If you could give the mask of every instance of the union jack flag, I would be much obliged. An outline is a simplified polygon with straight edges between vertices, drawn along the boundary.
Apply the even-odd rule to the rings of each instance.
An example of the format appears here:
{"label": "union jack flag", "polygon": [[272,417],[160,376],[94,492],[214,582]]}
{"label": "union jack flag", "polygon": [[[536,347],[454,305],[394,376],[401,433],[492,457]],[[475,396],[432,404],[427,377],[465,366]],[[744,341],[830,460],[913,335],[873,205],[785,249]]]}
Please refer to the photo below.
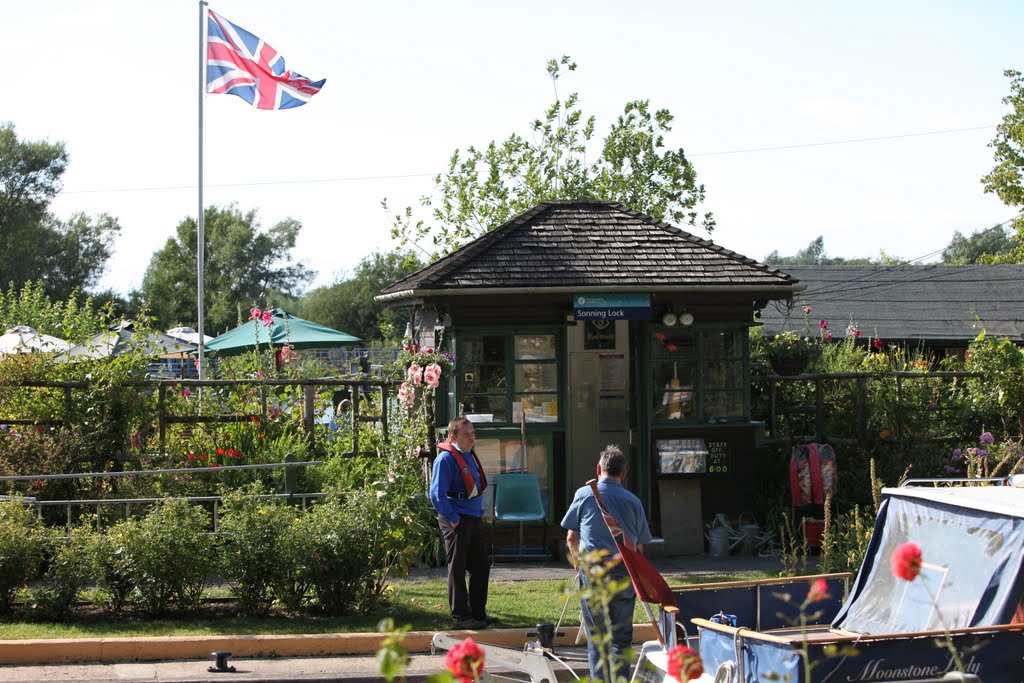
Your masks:
{"label": "union jack flag", "polygon": [[587,482],[593,491],[596,502],[632,582],[636,595],[641,601],[666,606],[676,606],[675,597],[664,578],[643,554],[637,550],[634,542],[623,530],[618,522],[606,507],[597,485],[597,479]]}
{"label": "union jack flag", "polygon": [[211,94],[235,94],[259,109],[269,110],[293,108],[304,104],[323,87],[326,79],[314,81],[286,68],[284,59],[276,50],[248,31],[234,24],[210,10],[208,16],[207,61],[207,92]]}

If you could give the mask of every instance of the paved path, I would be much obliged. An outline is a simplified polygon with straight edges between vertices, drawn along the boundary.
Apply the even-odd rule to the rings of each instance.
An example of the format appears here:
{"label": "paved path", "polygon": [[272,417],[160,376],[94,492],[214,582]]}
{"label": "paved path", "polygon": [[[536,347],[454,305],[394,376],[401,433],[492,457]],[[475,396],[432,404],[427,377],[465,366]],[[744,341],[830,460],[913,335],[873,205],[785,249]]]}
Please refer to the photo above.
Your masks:
{"label": "paved path", "polygon": [[[237,681],[271,683],[283,683],[293,681],[334,681],[383,683],[374,655],[349,655],[345,656],[291,656],[285,657],[231,658],[228,663],[237,669],[232,673],[211,673],[206,670],[215,663],[212,659],[166,659],[159,661],[104,662],[77,664],[0,665],[0,682],[95,682],[158,681],[162,683],[202,681]],[[726,557],[684,556],[654,558],[652,562],[664,575],[709,577],[755,570],[774,576],[783,568],[777,557],[730,556]],[[493,566],[491,577],[493,581],[510,581],[561,578],[573,575],[570,566],[565,562],[553,561],[548,563],[524,563],[502,562]],[[433,654],[414,654],[407,675],[408,682],[419,681],[443,668],[443,653]],[[474,634],[481,642],[487,642],[488,634],[496,643],[504,636],[505,642],[525,643],[524,631],[500,630]],[[570,646],[557,648],[581,675],[586,673],[585,649]],[[408,580],[445,577],[444,567],[414,573]],[[381,634],[366,634],[366,652],[374,652]],[[563,669],[559,674],[560,680],[570,680],[574,677]],[[161,655],[158,649],[150,653],[156,657]],[[209,639],[198,638],[199,644]]]}

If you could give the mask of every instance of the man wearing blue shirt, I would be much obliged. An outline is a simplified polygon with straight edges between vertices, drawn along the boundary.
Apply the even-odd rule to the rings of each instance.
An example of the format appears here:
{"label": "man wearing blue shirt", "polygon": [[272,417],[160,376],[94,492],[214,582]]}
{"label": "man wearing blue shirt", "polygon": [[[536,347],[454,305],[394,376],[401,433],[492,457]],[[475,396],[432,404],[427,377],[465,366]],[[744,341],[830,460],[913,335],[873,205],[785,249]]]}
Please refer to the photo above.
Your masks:
{"label": "man wearing blue shirt", "polygon": [[[617,520],[625,535],[635,543],[638,550],[652,538],[642,504],[638,498],[623,486],[627,468],[627,458],[617,446],[609,445],[601,454],[597,468],[598,482],[597,487],[608,511]],[[571,560],[575,565],[580,554],[600,550],[608,551],[610,557],[618,553],[615,543],[600,511],[592,489],[589,485],[578,488],[570,505],[560,525],[567,530],[567,543]],[[617,670],[614,674],[628,679],[630,661],[622,655],[631,647],[633,636],[633,617],[635,602],[635,593],[631,583],[612,599],[607,617],[612,626],[612,642],[611,655]],[[588,631],[588,654],[591,677],[597,680],[614,681],[614,675],[605,672],[594,636],[595,623],[606,623],[602,615],[594,615],[585,600],[581,600],[583,618]],[[623,565],[619,563],[609,574],[615,580],[628,579],[628,573]],[[581,581],[586,577],[581,571]]]}
{"label": "man wearing blue shirt", "polygon": [[[486,606],[490,565],[482,518],[483,514],[482,495],[487,485],[486,475],[480,462],[473,449],[475,444],[475,427],[466,417],[459,417],[449,421],[447,441],[438,444],[438,455],[434,462],[429,492],[431,501],[438,514],[438,523],[442,534],[447,558],[449,602],[454,628],[481,629],[497,621],[486,614]],[[466,579],[467,572],[469,576],[468,591]]]}

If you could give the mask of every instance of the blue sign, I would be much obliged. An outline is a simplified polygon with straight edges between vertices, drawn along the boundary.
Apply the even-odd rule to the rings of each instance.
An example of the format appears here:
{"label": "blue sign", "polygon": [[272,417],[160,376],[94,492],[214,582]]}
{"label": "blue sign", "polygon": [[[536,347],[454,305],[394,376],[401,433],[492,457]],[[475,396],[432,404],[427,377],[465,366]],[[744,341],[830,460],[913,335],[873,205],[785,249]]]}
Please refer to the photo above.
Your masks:
{"label": "blue sign", "polygon": [[619,307],[638,308],[643,307],[650,308],[650,294],[586,294],[584,295],[574,295],[573,300],[574,308],[594,308]]}
{"label": "blue sign", "polygon": [[575,320],[646,320],[650,318],[650,294],[582,294],[573,296],[573,312]]}

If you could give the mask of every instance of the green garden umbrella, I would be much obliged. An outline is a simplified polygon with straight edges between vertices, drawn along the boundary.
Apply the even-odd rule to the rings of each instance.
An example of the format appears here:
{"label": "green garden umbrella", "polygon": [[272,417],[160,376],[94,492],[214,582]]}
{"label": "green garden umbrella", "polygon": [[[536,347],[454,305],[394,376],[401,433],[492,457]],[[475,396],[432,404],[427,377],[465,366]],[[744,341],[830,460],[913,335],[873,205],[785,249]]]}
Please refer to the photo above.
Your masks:
{"label": "green garden umbrella", "polygon": [[235,355],[256,349],[256,345],[278,347],[289,345],[297,349],[334,348],[352,344],[363,341],[359,338],[312,322],[295,316],[275,307],[271,312],[271,324],[267,324],[261,319],[251,320],[213,339],[205,344],[205,349],[219,356]]}

